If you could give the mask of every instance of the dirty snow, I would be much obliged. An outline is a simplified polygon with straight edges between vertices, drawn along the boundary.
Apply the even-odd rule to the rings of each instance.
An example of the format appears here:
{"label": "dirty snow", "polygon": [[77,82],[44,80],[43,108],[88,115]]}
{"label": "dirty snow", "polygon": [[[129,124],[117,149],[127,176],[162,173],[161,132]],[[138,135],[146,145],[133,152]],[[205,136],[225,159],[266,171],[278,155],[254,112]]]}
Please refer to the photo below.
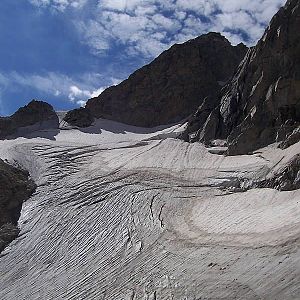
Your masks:
{"label": "dirty snow", "polygon": [[0,141],[0,157],[27,169],[38,185],[37,192],[24,204],[19,224],[21,231],[20,235],[0,256],[0,299],[6,300],[39,299],[187,299],[300,299],[300,191],[285,192],[269,189],[251,189],[245,192],[238,192],[232,189],[238,179],[252,180],[268,171],[279,168],[294,155],[300,152],[300,142],[285,150],[277,149],[274,144],[251,155],[228,157],[211,153],[200,143],[189,144],[175,138],[182,130],[184,125],[167,126],[151,129],[144,129],[99,119],[94,126],[81,130],[63,125],[59,131],[47,130],[32,133],[16,139]]}

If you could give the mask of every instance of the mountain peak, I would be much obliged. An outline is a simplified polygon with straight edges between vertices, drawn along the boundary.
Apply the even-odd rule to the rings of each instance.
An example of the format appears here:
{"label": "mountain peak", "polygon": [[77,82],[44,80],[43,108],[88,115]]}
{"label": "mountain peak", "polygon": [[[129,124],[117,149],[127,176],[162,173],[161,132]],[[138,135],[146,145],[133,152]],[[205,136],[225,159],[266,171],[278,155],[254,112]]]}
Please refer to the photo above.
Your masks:
{"label": "mountain peak", "polygon": [[165,51],[151,63],[133,73],[129,78],[118,85],[107,89],[100,96],[90,99],[85,106],[95,118],[101,117],[137,126],[150,127],[176,122],[190,115],[212,91],[218,92],[225,83],[230,79],[239,63],[244,56],[247,50],[246,46],[233,47],[227,39],[219,33],[211,32],[182,44],[175,44],[170,49]]}
{"label": "mountain peak", "polygon": [[[216,105],[210,112],[210,120],[203,120],[200,113],[204,109],[200,107],[188,126],[185,138],[199,140],[209,144],[211,139],[218,138],[227,138],[229,145],[229,154],[241,154],[249,152],[272,143],[281,141],[288,137],[300,124],[300,9],[299,0],[291,0],[274,16],[260,41],[256,46],[250,49],[232,79],[222,91],[215,101]],[[204,128],[205,124],[211,124]]]}

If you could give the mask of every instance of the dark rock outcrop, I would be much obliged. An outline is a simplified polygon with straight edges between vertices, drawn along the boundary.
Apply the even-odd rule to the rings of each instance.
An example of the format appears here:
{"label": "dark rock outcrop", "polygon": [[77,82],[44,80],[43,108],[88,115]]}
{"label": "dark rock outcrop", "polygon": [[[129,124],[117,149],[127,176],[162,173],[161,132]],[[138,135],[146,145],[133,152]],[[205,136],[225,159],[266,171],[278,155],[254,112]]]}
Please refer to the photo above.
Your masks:
{"label": "dark rock outcrop", "polygon": [[67,112],[67,113],[63,119],[66,122],[71,125],[79,127],[86,127],[90,126],[94,122],[94,118],[88,109],[80,108],[79,109],[75,109],[71,111]]}
{"label": "dark rock outcrop", "polygon": [[228,155],[245,154],[274,142],[283,141],[300,123],[300,4],[300,0],[289,0],[285,6],[274,16],[264,35],[257,45],[248,51],[244,59],[238,68],[233,78],[222,90],[217,99],[212,102],[217,104],[211,109],[204,113],[214,118],[210,118],[210,125],[205,130],[204,125],[208,121],[201,118],[199,122],[199,111],[190,119],[184,138],[191,141],[199,140],[208,143],[211,138],[227,138],[228,146]]}
{"label": "dark rock outcrop", "polygon": [[290,191],[298,189],[300,189],[300,154],[299,154],[295,156],[286,164],[288,165],[285,166],[275,174],[269,178],[257,184],[256,183],[256,187],[265,188],[274,188],[283,191]]}
{"label": "dark rock outcrop", "polygon": [[292,191],[300,189],[300,154],[296,154],[284,163],[279,167],[277,165],[271,168],[267,167],[263,168],[257,173],[245,178],[241,177],[235,177],[231,180],[220,186],[227,189],[229,188],[231,192],[244,192],[248,191],[252,189],[263,188],[268,188],[275,189],[281,191]]}
{"label": "dark rock outcrop", "polygon": [[226,38],[217,33],[209,33],[182,44],[175,44],[169,50],[165,51],[152,62],[133,73],[129,78],[118,85],[110,87],[97,97],[87,101],[86,108],[96,118],[106,118],[132,125],[147,127],[153,127],[158,125],[167,124],[181,120],[190,115],[203,101],[206,96],[217,93],[221,88],[232,76],[235,70],[247,51],[247,47],[242,44],[233,47]]}
{"label": "dark rock outcrop", "polygon": [[25,171],[16,168],[6,163],[0,159],[0,228],[0,252],[13,240],[16,238],[19,232],[17,225],[18,220],[20,216],[20,212],[22,207],[23,202],[27,200],[35,190],[36,186],[33,181],[29,179],[29,173]]}
{"label": "dark rock outcrop", "polygon": [[11,135],[21,135],[28,132],[35,130],[45,129],[52,128],[59,128],[59,121],[57,115],[53,109],[53,107],[46,102],[33,100],[27,105],[21,108],[10,117],[0,117],[0,139],[6,138]]}
{"label": "dark rock outcrop", "polygon": [[279,148],[284,149],[285,149],[299,142],[300,140],[300,127],[297,127],[293,132],[286,137],[286,139],[279,144]]}

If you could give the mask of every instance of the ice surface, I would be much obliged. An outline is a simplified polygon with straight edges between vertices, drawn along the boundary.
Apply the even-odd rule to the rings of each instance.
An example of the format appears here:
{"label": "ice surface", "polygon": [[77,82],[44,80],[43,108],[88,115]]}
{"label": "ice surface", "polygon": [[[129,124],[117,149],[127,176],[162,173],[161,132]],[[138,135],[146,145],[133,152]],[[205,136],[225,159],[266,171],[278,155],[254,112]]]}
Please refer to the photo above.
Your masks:
{"label": "ice surface", "polygon": [[300,291],[300,191],[285,192],[269,189],[252,189],[245,192],[237,192],[231,188],[241,179],[250,180],[260,176],[267,170],[277,170],[294,155],[300,152],[300,142],[285,150],[277,149],[274,144],[252,155],[229,157],[210,153],[204,146],[198,143],[190,144],[174,138],[184,128],[181,124],[151,129],[133,127],[106,120],[97,120],[93,127],[82,130],[71,128],[63,124],[60,131],[48,130],[30,133],[25,137],[0,142],[0,157],[19,164],[29,170],[38,185],[37,191],[24,205],[19,223],[21,230],[20,236],[4,251],[0,260],[0,300],[19,299],[174,299],[299,299]]}

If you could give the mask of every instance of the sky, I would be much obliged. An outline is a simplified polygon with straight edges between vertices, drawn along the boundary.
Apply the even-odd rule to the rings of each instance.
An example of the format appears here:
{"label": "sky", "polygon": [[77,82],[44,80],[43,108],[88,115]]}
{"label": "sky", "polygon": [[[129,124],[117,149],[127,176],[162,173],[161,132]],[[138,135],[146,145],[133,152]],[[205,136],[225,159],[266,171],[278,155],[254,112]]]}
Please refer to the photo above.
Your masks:
{"label": "sky", "polygon": [[270,19],[285,2],[284,0],[132,0],[0,0],[0,116],[9,115],[33,99],[43,100],[53,105],[56,110],[67,110],[84,105],[87,99],[99,95],[107,86],[115,85],[129,76],[132,72],[153,60],[158,55],[175,43],[181,43],[211,31],[220,32],[227,37],[233,45],[243,42],[249,46],[253,46],[262,35]]}

